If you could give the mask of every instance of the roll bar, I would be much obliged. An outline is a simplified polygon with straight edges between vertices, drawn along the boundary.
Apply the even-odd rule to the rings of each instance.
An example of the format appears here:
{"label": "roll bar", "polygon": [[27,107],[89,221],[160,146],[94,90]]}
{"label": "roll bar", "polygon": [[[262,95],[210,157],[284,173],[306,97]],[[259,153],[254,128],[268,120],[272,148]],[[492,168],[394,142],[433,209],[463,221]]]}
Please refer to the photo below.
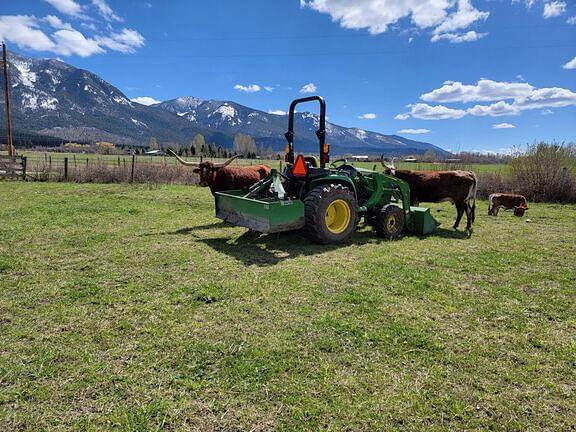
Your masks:
{"label": "roll bar", "polygon": [[296,106],[301,103],[316,101],[320,102],[320,113],[319,128],[316,132],[319,141],[320,155],[320,165],[323,169],[329,161],[329,147],[325,142],[326,130],[325,126],[326,110],[326,104],[324,99],[320,96],[310,96],[293,100],[289,109],[288,126],[288,130],[285,134],[287,141],[287,146],[285,158],[285,161],[289,163],[294,163],[294,114]]}

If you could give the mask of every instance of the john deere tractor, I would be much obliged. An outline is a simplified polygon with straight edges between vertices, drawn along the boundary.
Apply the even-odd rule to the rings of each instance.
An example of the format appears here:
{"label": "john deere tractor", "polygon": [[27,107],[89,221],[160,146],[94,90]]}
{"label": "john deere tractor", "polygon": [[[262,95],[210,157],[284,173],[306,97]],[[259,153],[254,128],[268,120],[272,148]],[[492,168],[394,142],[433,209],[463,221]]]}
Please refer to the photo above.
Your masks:
{"label": "john deere tractor", "polygon": [[[431,215],[428,208],[410,207],[410,191],[407,183],[397,178],[376,171],[359,168],[342,158],[330,163],[330,147],[326,142],[326,105],[324,99],[318,95],[294,100],[289,107],[288,130],[285,135],[287,142],[285,153],[286,166],[282,173],[272,168],[270,176],[253,185],[248,192],[241,189],[215,193],[216,216],[224,221],[263,233],[272,233],[302,229],[313,240],[322,244],[342,242],[351,235],[362,217],[373,226],[378,236],[388,239],[397,239],[404,230],[423,235],[433,232],[438,224]],[[320,104],[319,127],[316,132],[319,142],[319,158],[298,154],[295,158],[294,145],[294,114],[297,104],[316,101]]]}

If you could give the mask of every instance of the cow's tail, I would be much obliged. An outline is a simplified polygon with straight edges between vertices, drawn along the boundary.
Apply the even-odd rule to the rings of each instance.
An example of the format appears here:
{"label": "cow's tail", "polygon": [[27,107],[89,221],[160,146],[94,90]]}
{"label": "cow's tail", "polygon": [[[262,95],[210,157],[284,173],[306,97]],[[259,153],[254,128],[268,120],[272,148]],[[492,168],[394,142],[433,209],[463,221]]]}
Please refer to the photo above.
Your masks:
{"label": "cow's tail", "polygon": [[494,194],[490,194],[489,197],[489,201],[488,214],[491,215],[493,204]]}
{"label": "cow's tail", "polygon": [[475,219],[476,201],[477,191],[478,179],[476,173],[472,172],[471,173],[473,180],[473,182],[470,188],[467,200],[468,200],[468,204],[471,211],[471,221],[473,222]]}

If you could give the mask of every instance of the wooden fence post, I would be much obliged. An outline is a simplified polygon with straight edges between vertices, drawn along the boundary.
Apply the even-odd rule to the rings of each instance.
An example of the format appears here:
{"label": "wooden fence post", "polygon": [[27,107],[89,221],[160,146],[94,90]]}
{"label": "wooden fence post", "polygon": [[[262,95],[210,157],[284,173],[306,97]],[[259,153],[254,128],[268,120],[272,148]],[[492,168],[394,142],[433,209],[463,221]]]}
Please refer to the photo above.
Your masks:
{"label": "wooden fence post", "polygon": [[86,165],[87,167],[89,163],[89,159],[87,156],[86,161]]}
{"label": "wooden fence post", "polygon": [[65,157],[64,160],[64,180],[68,180],[68,157]]}
{"label": "wooden fence post", "polygon": [[119,168],[121,163],[120,160],[120,156],[119,155],[117,161],[117,165]]}
{"label": "wooden fence post", "polygon": [[136,156],[133,153],[132,158],[131,172],[130,181],[132,182],[134,181],[135,173]]}
{"label": "wooden fence post", "polygon": [[52,169],[52,159],[50,154],[49,159],[49,170],[51,173]]}
{"label": "wooden fence post", "polygon": [[27,162],[27,157],[23,156],[22,157],[22,170],[23,180],[27,179],[26,178]]}
{"label": "wooden fence post", "polygon": [[74,153],[73,157],[74,163],[74,167],[77,168],[77,165],[76,156]]}

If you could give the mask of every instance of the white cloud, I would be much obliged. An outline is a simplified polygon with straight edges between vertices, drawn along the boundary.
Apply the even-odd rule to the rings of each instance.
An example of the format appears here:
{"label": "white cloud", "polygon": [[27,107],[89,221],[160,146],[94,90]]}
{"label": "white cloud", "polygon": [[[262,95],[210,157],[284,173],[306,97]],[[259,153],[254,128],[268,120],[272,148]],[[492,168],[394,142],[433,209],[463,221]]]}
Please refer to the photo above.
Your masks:
{"label": "white cloud", "polygon": [[269,91],[267,92],[271,92],[274,91],[274,87],[270,86],[263,86],[264,90]]}
{"label": "white cloud", "polygon": [[495,124],[493,125],[493,129],[511,129],[516,128],[516,126],[512,124],[508,123],[498,123],[500,124]]}
{"label": "white cloud", "polygon": [[319,12],[328,14],[334,22],[338,22],[345,29],[366,29],[372,34],[378,34],[386,32],[390,26],[403,19],[409,19],[413,25],[420,29],[436,27],[438,33],[447,33],[466,28],[477,21],[484,21],[490,13],[476,10],[470,0],[356,0],[352,1],[346,0],[313,0],[307,1],[301,0],[301,6],[310,8]]}
{"label": "white cloud", "polygon": [[312,83],[309,83],[305,85],[300,89],[300,93],[313,93],[317,91],[317,89],[316,85]]}
{"label": "white cloud", "polygon": [[457,11],[453,13],[437,27],[435,28],[433,34],[438,35],[444,33],[448,33],[467,28],[477,21],[485,21],[491,13],[487,12],[482,12],[474,8],[469,0],[459,0]]}
{"label": "white cloud", "polygon": [[409,113],[402,113],[404,114],[399,114],[394,117],[395,120],[406,120],[411,117]]}
{"label": "white cloud", "polygon": [[64,29],[73,30],[71,24],[62,22],[59,18],[53,15],[47,15],[43,20],[45,21],[54,28],[59,29]]}
{"label": "white cloud", "polygon": [[562,66],[565,69],[576,69],[576,57],[574,57],[574,58]]}
{"label": "white cloud", "polygon": [[143,36],[135,30],[125,28],[119,33],[111,33],[109,36],[97,38],[99,44],[112,50],[124,53],[133,53],[136,49],[145,45],[145,40]]}
{"label": "white cloud", "polygon": [[105,0],[92,0],[92,4],[95,6],[102,17],[109,21],[123,21],[123,19],[114,13],[114,12],[106,2]]}
{"label": "white cloud", "polygon": [[148,96],[143,96],[141,97],[132,98],[131,101],[144,105],[148,106],[162,102]]}
{"label": "white cloud", "polygon": [[476,101],[494,101],[524,97],[528,97],[535,88],[529,84],[525,83],[498,82],[483,78],[474,85],[465,85],[461,82],[455,82],[451,81],[445,82],[443,86],[428,93],[423,94],[420,98],[424,101],[444,103],[449,102],[459,102],[466,103]]}
{"label": "white cloud", "polygon": [[571,16],[573,17],[568,18],[566,22],[567,24],[576,25],[576,16]]}
{"label": "white cloud", "polygon": [[52,36],[57,46],[52,50],[58,54],[67,55],[77,55],[81,57],[87,57],[94,54],[103,53],[104,51],[99,45],[97,41],[93,39],[86,39],[83,34],[75,30],[68,30],[64,29],[56,31]]}
{"label": "white cloud", "polygon": [[279,115],[286,115],[287,113],[285,111],[281,110],[268,110],[269,115],[270,114]]}
{"label": "white cloud", "polygon": [[357,117],[360,119],[366,119],[371,120],[376,118],[377,116],[376,114],[372,113],[366,113],[359,116]]}
{"label": "white cloud", "polygon": [[426,134],[430,132],[430,130],[426,129],[402,129],[395,132],[398,134]]}
{"label": "white cloud", "polygon": [[83,8],[80,4],[73,0],[43,0],[51,5],[60,12],[64,14],[81,18],[85,18],[85,16],[81,13]]}
{"label": "white cloud", "polygon": [[422,103],[418,103],[410,106],[411,110],[411,116],[418,119],[433,120],[456,119],[462,118],[466,115],[466,111],[459,109],[454,109],[441,105],[431,106],[427,104]]}
{"label": "white cloud", "polygon": [[452,43],[457,43],[470,42],[478,40],[486,36],[489,33],[478,33],[472,30],[465,33],[452,33],[434,34],[431,39],[431,42],[437,42],[442,40],[446,40]]}
{"label": "white cloud", "polygon": [[258,92],[262,89],[259,85],[253,84],[246,86],[238,84],[237,83],[234,87],[235,90],[248,93],[253,93]]}
{"label": "white cloud", "polygon": [[565,13],[566,9],[566,3],[562,1],[555,1],[544,4],[543,17],[546,19],[559,16]]}
{"label": "white cloud", "polygon": [[487,105],[476,105],[473,107],[468,109],[467,113],[474,116],[489,116],[494,117],[508,115],[517,115],[519,112],[518,108],[512,104],[502,101],[493,104]]}
{"label": "white cloud", "polygon": [[548,110],[542,114],[551,114],[550,108],[555,108],[571,106],[576,106],[576,93],[564,88],[554,87],[537,89],[527,83],[519,83],[497,82],[486,79],[481,79],[474,85],[465,85],[460,82],[446,81],[442,87],[422,95],[421,99],[427,102],[447,103],[452,102],[464,103],[473,102],[485,102],[496,101],[495,103],[484,105],[478,104],[468,109],[455,109],[441,105],[431,106],[425,103],[419,103],[409,106],[412,112],[404,114],[398,114],[395,119],[404,120],[410,117],[431,120],[461,118],[466,115],[495,117],[510,115],[517,115],[526,110],[543,109]]}
{"label": "white cloud", "polygon": [[549,109],[546,109],[541,112],[542,115],[552,115],[553,113],[553,111]]}
{"label": "white cloud", "polygon": [[15,16],[0,16],[0,39],[13,43],[19,47],[39,51],[53,51],[55,48],[55,43],[42,31],[37,27],[39,26],[37,18],[33,16],[21,15]]}
{"label": "white cloud", "polygon": [[[0,38],[13,43],[19,47],[36,51],[44,51],[64,55],[75,55],[86,57],[96,54],[104,53],[106,48],[125,53],[133,52],[144,45],[144,38],[136,30],[124,29],[119,33],[112,33],[106,37],[90,38],[73,28],[70,24],[62,22],[59,18],[51,15],[41,19],[31,16],[20,15],[16,16],[0,16]],[[50,35],[46,34],[40,27],[40,23],[47,23],[58,30]]]}

